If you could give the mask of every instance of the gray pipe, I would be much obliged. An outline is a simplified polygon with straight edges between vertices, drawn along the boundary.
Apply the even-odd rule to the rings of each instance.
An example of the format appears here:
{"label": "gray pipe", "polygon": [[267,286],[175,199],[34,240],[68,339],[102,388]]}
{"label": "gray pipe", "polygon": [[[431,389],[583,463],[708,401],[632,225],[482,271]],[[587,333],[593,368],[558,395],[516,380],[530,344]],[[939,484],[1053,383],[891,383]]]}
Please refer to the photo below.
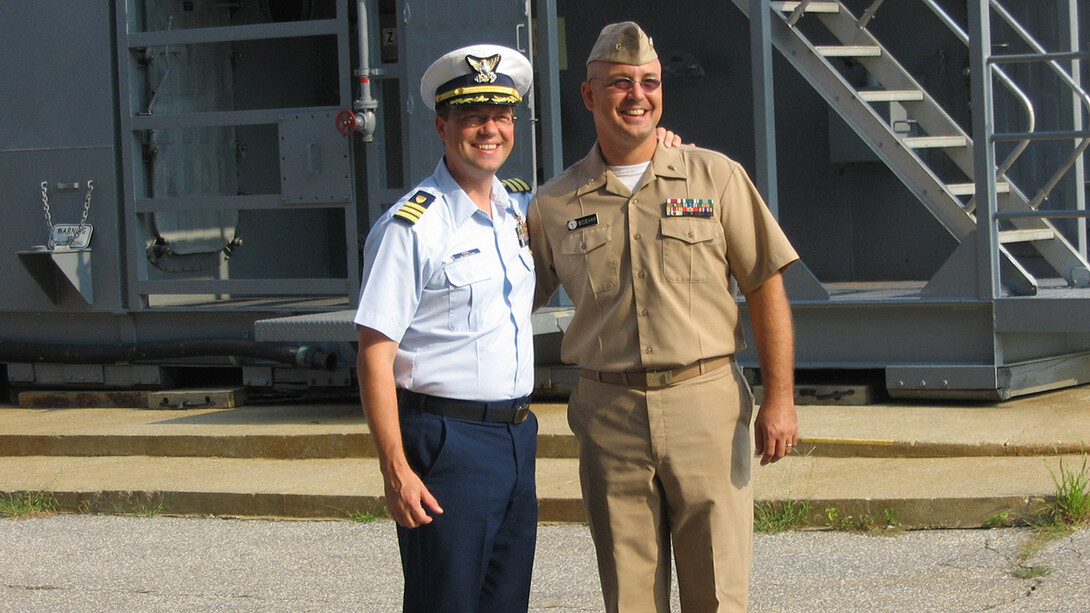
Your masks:
{"label": "gray pipe", "polygon": [[83,345],[0,341],[0,362],[55,363],[86,364],[126,363],[198,357],[225,357],[248,358],[271,361],[291,366],[331,370],[337,367],[337,355],[305,346],[283,346],[244,340],[224,339],[196,339],[125,344]]}
{"label": "gray pipe", "polygon": [[372,142],[376,126],[375,110],[378,106],[377,101],[372,97],[370,79],[372,73],[369,63],[369,35],[366,0],[357,0],[358,26],[359,66],[355,73],[359,80],[359,96],[354,102],[353,107],[356,112],[357,130],[364,142]]}

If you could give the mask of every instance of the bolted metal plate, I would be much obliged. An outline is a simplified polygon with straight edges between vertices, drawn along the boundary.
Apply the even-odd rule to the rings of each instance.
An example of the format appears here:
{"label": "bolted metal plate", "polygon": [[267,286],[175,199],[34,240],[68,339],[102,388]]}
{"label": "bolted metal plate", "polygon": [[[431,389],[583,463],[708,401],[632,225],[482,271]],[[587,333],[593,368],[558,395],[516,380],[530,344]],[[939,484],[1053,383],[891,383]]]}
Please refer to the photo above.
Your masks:
{"label": "bolted metal plate", "polygon": [[292,114],[279,119],[278,127],[280,157],[281,199],[286,204],[320,204],[349,202],[352,195],[351,178],[350,139],[338,132],[335,126],[335,112],[316,112]]}

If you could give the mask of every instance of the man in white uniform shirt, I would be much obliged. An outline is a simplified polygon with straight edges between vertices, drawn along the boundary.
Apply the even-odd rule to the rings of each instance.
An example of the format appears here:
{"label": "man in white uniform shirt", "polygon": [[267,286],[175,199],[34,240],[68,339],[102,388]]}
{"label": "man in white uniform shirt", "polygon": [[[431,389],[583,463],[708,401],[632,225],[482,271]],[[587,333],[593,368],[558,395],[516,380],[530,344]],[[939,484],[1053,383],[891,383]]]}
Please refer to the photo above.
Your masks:
{"label": "man in white uniform shirt", "polygon": [[533,383],[533,337],[530,320],[535,281],[525,220],[528,193],[510,194],[494,175],[513,149],[514,109],[531,86],[532,68],[526,58],[514,50],[494,45],[475,45],[450,52],[433,63],[422,79],[421,96],[436,111],[435,124],[446,153],[434,172],[375,222],[366,242],[362,290],[355,320],[359,332],[358,369],[362,403],[377,447],[384,480],[387,509],[396,522],[405,582],[404,611],[526,611],[536,538],[537,506],[535,485],[536,419],[528,409]]}

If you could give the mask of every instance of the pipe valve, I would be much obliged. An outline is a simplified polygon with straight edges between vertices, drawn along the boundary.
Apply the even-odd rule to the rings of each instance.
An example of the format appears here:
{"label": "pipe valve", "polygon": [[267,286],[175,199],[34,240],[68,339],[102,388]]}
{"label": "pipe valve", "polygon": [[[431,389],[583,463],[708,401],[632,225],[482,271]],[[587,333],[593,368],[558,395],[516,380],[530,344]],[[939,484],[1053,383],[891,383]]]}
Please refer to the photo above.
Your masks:
{"label": "pipe valve", "polygon": [[376,125],[376,117],[373,109],[364,109],[360,112],[354,112],[350,110],[344,110],[337,114],[335,121],[336,128],[342,134],[347,136],[354,133],[359,133],[364,142],[373,142]]}

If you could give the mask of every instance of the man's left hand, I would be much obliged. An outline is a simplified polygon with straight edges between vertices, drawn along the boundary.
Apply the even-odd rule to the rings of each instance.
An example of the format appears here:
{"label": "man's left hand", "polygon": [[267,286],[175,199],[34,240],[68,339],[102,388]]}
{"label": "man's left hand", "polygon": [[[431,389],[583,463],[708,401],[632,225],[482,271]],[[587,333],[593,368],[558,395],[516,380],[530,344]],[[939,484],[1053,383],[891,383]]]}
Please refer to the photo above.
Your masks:
{"label": "man's left hand", "polygon": [[664,148],[673,148],[678,147],[684,144],[681,137],[675,133],[660,126],[656,128],[656,137],[659,142],[663,144]]}
{"label": "man's left hand", "polygon": [[764,402],[761,406],[754,424],[755,444],[756,454],[762,456],[760,464],[765,465],[779,460],[791,452],[798,443],[798,429],[796,413],[793,402],[780,403],[772,402]]}

